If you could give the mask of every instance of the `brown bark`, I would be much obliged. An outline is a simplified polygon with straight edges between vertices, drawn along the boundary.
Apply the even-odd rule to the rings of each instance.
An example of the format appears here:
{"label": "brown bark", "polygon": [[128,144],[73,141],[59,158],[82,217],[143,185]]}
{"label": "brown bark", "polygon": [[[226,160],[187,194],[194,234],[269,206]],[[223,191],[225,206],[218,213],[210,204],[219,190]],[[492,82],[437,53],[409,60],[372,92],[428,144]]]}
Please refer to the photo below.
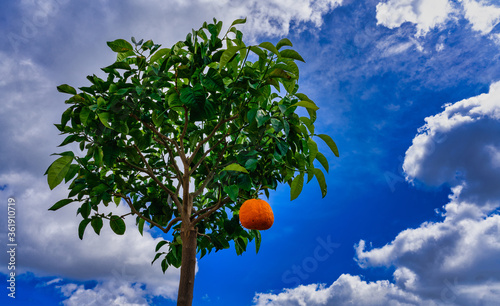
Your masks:
{"label": "brown bark", "polygon": [[182,248],[182,259],[180,279],[177,302],[178,306],[192,306],[194,287],[195,275],[196,259],[197,237],[197,229],[192,227],[190,228],[184,228],[181,230]]}

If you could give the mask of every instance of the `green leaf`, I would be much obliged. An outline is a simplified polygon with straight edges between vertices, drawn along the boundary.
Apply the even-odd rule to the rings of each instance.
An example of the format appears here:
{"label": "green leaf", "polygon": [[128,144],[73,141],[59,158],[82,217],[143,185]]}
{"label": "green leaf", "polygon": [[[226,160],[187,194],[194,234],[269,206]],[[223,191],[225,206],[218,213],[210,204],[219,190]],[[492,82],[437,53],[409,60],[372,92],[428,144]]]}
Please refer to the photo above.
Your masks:
{"label": "green leaf", "polygon": [[224,186],[224,192],[226,192],[229,196],[232,201],[236,201],[238,196],[239,190],[239,189],[238,185],[231,185],[229,186]]}
{"label": "green leaf", "polygon": [[138,229],[141,235],[143,235],[143,231],[145,220],[141,218],[140,218],[138,222]]}
{"label": "green leaf", "polygon": [[152,264],[162,255],[166,253],[164,252],[160,252],[162,253],[157,253],[154,258],[152,262],[150,263]]}
{"label": "green leaf", "polygon": [[259,44],[259,46],[270,51],[275,54],[279,56],[280,54],[280,52],[278,50],[272,43],[268,42],[263,42]]}
{"label": "green leaf", "polygon": [[249,49],[257,55],[258,55],[260,59],[261,58],[265,59],[266,57],[266,55],[264,51],[256,46],[250,46]]}
{"label": "green leaf", "polygon": [[299,175],[294,178],[291,184],[291,201],[292,201],[297,198],[300,194],[302,190],[304,181],[304,175],[305,174],[301,173]]}
{"label": "green leaf", "polygon": [[91,225],[93,228],[96,234],[99,235],[101,230],[103,226],[103,222],[101,217],[94,217],[96,218],[92,218]]}
{"label": "green leaf", "polygon": [[159,113],[155,111],[152,115],[152,120],[155,126],[160,127],[163,122],[165,117],[164,117],[162,113]]}
{"label": "green leaf", "polygon": [[167,271],[168,265],[169,265],[167,261],[167,257],[166,257],[162,260],[161,264],[162,272],[165,273],[166,269]]}
{"label": "green leaf", "polygon": [[168,54],[170,54],[170,49],[168,48],[164,48],[160,49],[153,54],[150,59],[150,63],[154,63],[155,62],[159,59]]}
{"label": "green leaf", "polygon": [[106,127],[111,129],[111,127],[108,122],[109,120],[109,113],[105,112],[101,112],[103,113],[99,113],[98,116],[102,124]]}
{"label": "green leaf", "polygon": [[103,151],[101,147],[100,146],[96,146],[98,147],[95,147],[93,156],[95,161],[96,166],[100,167],[101,165],[102,167],[103,155]]}
{"label": "green leaf", "polygon": [[220,74],[215,69],[211,68],[210,68],[207,73],[205,77],[202,78],[202,85],[208,89],[208,90],[215,91],[224,91],[224,82]]}
{"label": "green leaf", "polygon": [[235,25],[239,24],[243,24],[246,23],[246,18],[242,18],[244,19],[237,19],[234,21],[233,22],[230,27],[230,28]]}
{"label": "green leaf", "polygon": [[314,159],[315,159],[318,152],[318,147],[315,141],[311,138],[310,137],[307,141],[308,146],[309,150],[309,159],[311,166],[313,163]]}
{"label": "green leaf", "polygon": [[65,139],[58,147],[64,146],[68,144],[77,140],[78,136],[78,135],[73,134],[68,136]]}
{"label": "green leaf", "polygon": [[255,235],[256,251],[256,255],[259,252],[261,243],[261,236],[260,231],[256,230],[254,230]]}
{"label": "green leaf", "polygon": [[246,170],[254,171],[256,169],[258,162],[258,160],[254,158],[251,158],[246,161],[244,166]]}
{"label": "green leaf", "polygon": [[314,103],[308,96],[302,93],[296,93],[295,96],[299,98],[301,100],[302,100]]}
{"label": "green leaf", "polygon": [[281,39],[276,45],[276,47],[279,51],[280,48],[284,46],[288,46],[293,47],[293,45],[289,39],[285,38]]}
{"label": "green leaf", "polygon": [[79,117],[80,115],[80,120],[82,124],[82,125],[86,126],[87,124],[88,119],[91,113],[91,110],[87,107],[83,107],[81,111]]}
{"label": "green leaf", "polygon": [[280,51],[279,54],[281,57],[286,58],[298,60],[304,62],[306,61],[300,56],[300,55],[297,51],[290,49],[287,49]]}
{"label": "green leaf", "polygon": [[233,163],[225,167],[220,171],[232,171],[243,172],[248,174],[249,173],[245,168],[240,165],[236,163]]}
{"label": "green leaf", "polygon": [[221,71],[225,66],[233,57],[241,48],[240,46],[233,46],[229,47],[222,53],[219,64],[219,71]]}
{"label": "green leaf", "polygon": [[270,116],[266,114],[263,110],[259,109],[256,114],[256,119],[258,124],[257,126],[259,127],[263,125],[266,121],[270,119]]}
{"label": "green leaf", "polygon": [[118,39],[113,41],[107,42],[107,45],[115,52],[121,53],[129,51],[133,51],[133,48],[131,44],[125,40],[123,39]]}
{"label": "green leaf", "polygon": [[77,94],[76,89],[66,84],[61,84],[63,85],[57,86],[57,90],[62,93],[66,93],[75,95]]}
{"label": "green leaf", "polygon": [[321,164],[328,174],[329,169],[329,165],[328,161],[324,155],[322,153],[318,152],[316,156],[316,158]]}
{"label": "green leaf", "polygon": [[156,245],[155,252],[158,252],[160,248],[166,244],[168,244],[168,241],[164,240],[161,241]]}
{"label": "green leaf", "polygon": [[197,100],[197,93],[195,92],[196,90],[192,87],[185,87],[181,89],[180,94],[180,99],[184,105],[189,106],[196,104]]}
{"label": "green leaf", "polygon": [[129,50],[129,51],[121,53],[118,53],[117,56],[117,60],[115,61],[120,62],[122,61],[128,57],[133,56],[135,56],[135,52],[133,50]]}
{"label": "green leaf", "polygon": [[324,134],[320,134],[316,136],[320,137],[326,144],[327,144],[335,155],[335,156],[339,157],[339,152],[337,147],[335,143],[332,138],[328,135]]}
{"label": "green leaf", "polygon": [[312,109],[316,111],[319,109],[314,103],[306,101],[301,101],[291,105],[294,106],[301,106],[307,108]]}
{"label": "green leaf", "polygon": [[131,68],[129,64],[125,62],[119,61],[117,61],[111,65],[104,68],[101,70],[107,71],[113,69],[120,69],[131,70]]}
{"label": "green leaf", "polygon": [[241,237],[236,237],[238,238],[234,240],[235,244],[236,251],[237,255],[241,255],[246,249],[248,243],[248,239],[245,237],[239,236]]}
{"label": "green leaf", "polygon": [[60,208],[65,206],[74,201],[75,200],[69,199],[63,199],[57,202],[51,207],[47,210],[51,210],[54,211],[60,209]]}
{"label": "green leaf", "polygon": [[80,166],[75,164],[71,164],[69,169],[66,175],[65,176],[65,183],[69,182],[70,180],[74,178],[74,177],[78,172],[80,170]]}
{"label": "green leaf", "polygon": [[252,123],[256,116],[258,109],[250,109],[247,113],[247,119],[250,124]]}
{"label": "green leaf", "polygon": [[114,215],[110,217],[110,226],[113,231],[114,232],[119,235],[123,235],[126,229],[126,226],[124,220],[118,216]]}
{"label": "green leaf", "polygon": [[90,214],[91,210],[91,206],[89,202],[90,201],[85,201],[81,206],[79,210],[80,213],[84,219],[87,219]]}
{"label": "green leaf", "polygon": [[62,182],[68,172],[70,168],[71,163],[73,160],[73,156],[62,156],[53,162],[49,168],[47,174],[47,179],[49,186],[51,190],[53,189]]}
{"label": "green leaf", "polygon": [[[300,117],[300,122],[301,120],[310,132],[311,134],[315,134],[314,133],[315,128],[314,125],[310,119],[306,117]],[[308,110],[310,110],[309,108]]]}
{"label": "green leaf", "polygon": [[269,74],[269,77],[272,78],[282,78],[288,80],[292,78],[285,70],[279,68],[275,68],[277,69],[273,69]]}
{"label": "green leaf", "polygon": [[81,221],[78,228],[78,234],[80,239],[82,240],[83,238],[84,233],[87,226],[91,221],[90,219],[85,219]]}
{"label": "green leaf", "polygon": [[287,80],[283,79],[281,79],[281,82],[287,91],[288,93],[293,94],[295,90],[296,86],[296,80],[294,79]]}
{"label": "green leaf", "polygon": [[320,169],[315,168],[313,171],[314,171],[315,176],[317,179],[321,190],[322,196],[323,199],[326,196],[327,192],[327,187],[324,174],[323,173]]}

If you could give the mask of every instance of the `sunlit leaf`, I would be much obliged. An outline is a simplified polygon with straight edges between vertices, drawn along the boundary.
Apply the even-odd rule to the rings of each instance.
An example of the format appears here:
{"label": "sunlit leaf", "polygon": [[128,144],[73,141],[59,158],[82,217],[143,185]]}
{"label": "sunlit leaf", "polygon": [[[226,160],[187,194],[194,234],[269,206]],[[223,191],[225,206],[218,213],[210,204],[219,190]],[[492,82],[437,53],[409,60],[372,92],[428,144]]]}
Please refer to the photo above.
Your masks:
{"label": "sunlit leaf", "polygon": [[234,163],[227,166],[222,169],[222,171],[235,171],[239,172],[250,173],[245,168],[240,165],[236,163]]}
{"label": "sunlit leaf", "polygon": [[335,142],[333,140],[329,135],[324,134],[320,134],[316,136],[320,137],[328,146],[329,146],[331,150],[335,155],[335,156],[339,157],[339,152]]}
{"label": "sunlit leaf", "polygon": [[125,40],[123,39],[118,39],[113,41],[107,42],[107,45],[115,52],[124,53],[122,52],[132,51],[133,49],[132,45]]}
{"label": "sunlit leaf", "polygon": [[71,163],[73,160],[73,156],[62,156],[52,163],[48,170],[47,175],[47,179],[50,189],[53,189],[62,182],[70,168]]}
{"label": "sunlit leaf", "polygon": [[291,199],[292,201],[297,198],[300,194],[302,190],[304,181],[304,175],[305,174],[301,173],[299,175],[294,178],[291,184]]}

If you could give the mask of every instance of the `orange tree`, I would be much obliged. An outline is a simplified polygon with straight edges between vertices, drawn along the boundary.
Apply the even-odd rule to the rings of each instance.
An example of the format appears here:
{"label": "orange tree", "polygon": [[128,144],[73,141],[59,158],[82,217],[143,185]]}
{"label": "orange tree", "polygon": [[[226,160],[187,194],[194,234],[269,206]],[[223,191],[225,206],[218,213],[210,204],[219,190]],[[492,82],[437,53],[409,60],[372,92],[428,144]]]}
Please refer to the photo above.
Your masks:
{"label": "orange tree", "polygon": [[[196,254],[200,252],[200,258],[213,251],[229,248],[232,240],[238,255],[246,250],[248,242],[255,239],[258,253],[261,237],[259,231],[242,229],[238,219],[239,208],[246,199],[256,198],[262,190],[269,197],[269,189],[275,190],[280,182],[291,185],[291,200],[300,194],[304,181],[317,178],[323,197],[326,193],[325,177],[321,169],[315,167],[313,161],[317,160],[328,172],[328,161],[318,150],[314,137],[322,139],[338,155],[336,145],[327,134],[315,134],[314,124],[318,107],[304,94],[298,92],[299,70],[295,61],[304,61],[286,37],[275,45],[269,42],[248,46],[242,40],[242,33],[234,27],[246,20],[235,20],[221,39],[222,21],[206,24],[170,48],[164,48],[150,40],[144,42],[131,39],[132,43],[120,39],[106,43],[117,55],[116,62],[102,69],[108,77],[88,76],[91,85],[77,90],[66,84],[58,86],[58,91],[72,95],[66,102],[70,106],[62,115],[61,123],[55,125],[62,134],[68,134],[61,146],[77,142],[82,152],[65,151],[50,166],[46,173],[51,190],[63,181],[70,182],[68,196],[54,204],[49,210],[56,210],[68,205],[77,205],[77,212],[83,219],[79,225],[78,232],[80,239],[89,223],[98,235],[105,219],[116,234],[125,234],[125,216],[134,215],[141,235],[145,224],[172,235],[172,239],[157,243],[155,260],[160,259],[163,272],[170,266],[181,267],[177,305],[191,305],[193,296]],[[113,203],[127,205],[131,212],[124,215],[102,213],[102,205],[107,206]],[[300,106],[308,116],[301,117],[295,112]]]}

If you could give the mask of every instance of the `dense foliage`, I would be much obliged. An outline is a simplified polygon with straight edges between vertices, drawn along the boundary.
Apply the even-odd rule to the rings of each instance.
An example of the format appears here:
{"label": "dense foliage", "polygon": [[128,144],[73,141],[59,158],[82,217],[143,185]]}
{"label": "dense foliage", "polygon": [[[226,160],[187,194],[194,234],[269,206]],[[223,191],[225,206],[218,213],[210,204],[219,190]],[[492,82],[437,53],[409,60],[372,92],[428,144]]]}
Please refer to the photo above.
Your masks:
{"label": "dense foliage", "polygon": [[[236,20],[221,39],[222,23],[215,20],[211,25],[207,23],[170,48],[164,48],[150,40],[137,42],[133,37],[131,43],[121,39],[107,43],[117,55],[116,62],[102,69],[107,77],[87,76],[92,85],[77,90],[68,85],[60,85],[57,90],[72,95],[66,102],[69,106],[56,126],[66,137],[61,146],[78,143],[82,152],[65,151],[46,171],[51,190],[63,181],[70,182],[68,197],[51,206],[50,211],[69,205],[77,205],[77,212],[82,218],[78,232],[81,239],[89,223],[98,235],[106,219],[115,234],[125,234],[125,216],[135,215],[138,228],[142,235],[144,225],[155,226],[166,233],[172,231],[173,240],[158,243],[154,260],[161,258],[163,272],[170,265],[177,267],[181,266],[182,242],[180,234],[183,222],[197,229],[197,251],[203,256],[210,252],[228,248],[233,240],[238,255],[246,250],[248,242],[255,239],[257,252],[260,244],[260,231],[242,229],[238,219],[239,208],[245,200],[257,197],[262,190],[269,198],[269,189],[275,190],[281,182],[290,184],[292,201],[300,194],[305,180],[317,179],[323,196],[327,193],[324,172],[313,164],[316,159],[328,172],[328,160],[319,151],[315,139],[321,138],[338,157],[336,145],[328,135],[315,133],[314,124],[318,107],[304,94],[298,92],[299,69],[295,61],[304,61],[288,39],[282,39],[275,45],[269,42],[247,47],[242,39],[242,33],[233,26],[246,20]],[[127,204],[131,212],[124,215],[102,214],[102,206]],[[304,108],[309,116],[300,117],[296,112],[298,107]]]}

